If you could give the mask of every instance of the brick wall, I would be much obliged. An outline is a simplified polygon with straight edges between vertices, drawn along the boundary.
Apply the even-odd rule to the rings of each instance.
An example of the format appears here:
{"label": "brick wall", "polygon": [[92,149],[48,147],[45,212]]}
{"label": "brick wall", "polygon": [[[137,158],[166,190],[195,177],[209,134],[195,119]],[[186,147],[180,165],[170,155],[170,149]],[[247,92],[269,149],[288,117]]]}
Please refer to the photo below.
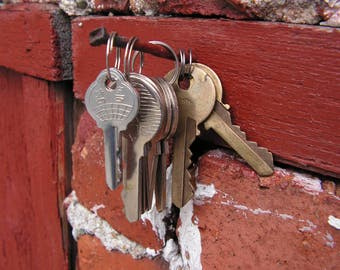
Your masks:
{"label": "brick wall", "polygon": [[264,178],[260,177],[242,161],[226,150],[218,149],[212,150],[200,157],[196,173],[197,189],[194,199],[179,211],[169,205],[165,212],[159,213],[154,209],[143,215],[141,221],[130,224],[125,218],[120,194],[121,188],[111,192],[106,186],[104,179],[102,133],[85,111],[80,118],[73,152],[74,175],[72,184],[74,191],[66,201],[66,207],[74,235],[78,240],[78,259],[79,269],[239,269],[335,269],[339,263],[339,250],[340,236],[335,224],[329,221],[334,216],[339,217],[340,200],[334,182],[289,169],[276,168],[273,176]]}
{"label": "brick wall", "polygon": [[[65,200],[64,205],[74,238],[78,241],[77,269],[170,269],[174,270],[225,269],[336,269],[340,262],[339,241],[339,214],[340,192],[335,180],[322,176],[309,175],[297,170],[277,167],[273,176],[261,179],[241,160],[235,156],[233,152],[217,148],[206,152],[199,157],[195,174],[197,190],[193,199],[181,209],[174,208],[169,202],[165,211],[158,213],[154,208],[143,215],[140,221],[130,224],[124,216],[121,198],[122,187],[110,192],[105,183],[102,134],[78,100],[79,106],[75,106],[75,141],[72,148],[73,169],[72,192]],[[1,11],[3,40],[1,65],[33,77],[23,76],[23,83],[27,96],[24,102],[25,113],[21,116],[28,120],[19,122],[26,127],[26,134],[21,135],[13,128],[13,134],[29,139],[18,148],[24,152],[29,144],[29,159],[21,161],[17,157],[25,159],[26,156],[14,151],[11,144],[13,139],[4,129],[4,135],[10,143],[2,142],[6,153],[11,153],[11,159],[5,158],[3,171],[15,169],[17,165],[28,166],[27,177],[16,177],[17,169],[5,183],[2,192],[14,181],[18,181],[18,187],[11,189],[20,201],[20,205],[13,204],[13,196],[5,197],[13,208],[4,207],[4,211],[12,211],[11,215],[6,215],[5,229],[13,229],[12,222],[20,220],[20,224],[10,236],[16,240],[5,244],[15,243],[17,249],[25,255],[13,259],[5,245],[2,254],[12,269],[40,268],[43,259],[54,267],[67,267],[68,245],[67,230],[62,213],[55,207],[63,198],[69,171],[66,146],[73,137],[63,128],[72,122],[70,111],[64,113],[64,101],[70,102],[71,96],[65,93],[71,85],[51,83],[71,78],[70,33],[68,20],[54,5],[15,5]],[[81,15],[99,12],[111,12],[115,14],[176,15],[242,19],[259,19],[299,23],[316,24],[321,22],[335,26],[339,25],[339,1],[291,1],[288,6],[282,6],[279,1],[224,1],[97,1],[90,2],[60,1],[60,6],[71,15]],[[52,225],[44,226],[55,232],[48,237],[35,230],[45,222],[52,222],[47,218],[45,205],[47,200],[55,200],[47,206],[49,213],[55,220]],[[19,75],[2,69],[2,80],[14,86],[22,81],[16,79]],[[17,109],[3,99],[7,114],[13,112],[18,118]],[[44,109],[47,105],[51,107],[48,113],[38,113],[41,121],[37,121],[35,112]],[[38,123],[48,129],[45,135],[33,126]],[[8,91],[3,96],[15,100],[16,91]],[[27,215],[12,220],[10,216],[21,211]],[[21,29],[24,24],[26,29],[18,36],[16,30]],[[32,99],[31,91],[42,91]],[[53,31],[61,25],[68,26],[58,31]],[[63,228],[63,236],[59,226],[60,218]],[[78,33],[85,30],[80,23]],[[168,170],[168,182],[171,174],[171,166]],[[9,23],[16,23],[17,27],[10,27]],[[11,127],[7,119],[3,125]],[[45,151],[49,157],[38,154]],[[40,97],[42,105],[36,104]],[[335,46],[329,49],[338,52]],[[82,60],[90,59],[81,55]],[[21,179],[27,180],[24,186]]]}
{"label": "brick wall", "polygon": [[[224,149],[215,149],[207,152],[199,158],[196,172],[197,190],[194,199],[181,209],[177,209],[169,204],[166,210],[160,213],[154,209],[143,215],[140,221],[130,224],[124,216],[121,195],[122,187],[110,192],[105,183],[102,133],[87,113],[83,112],[77,125],[76,137],[72,152],[73,156],[73,178],[72,185],[74,192],[64,201],[74,236],[78,241],[78,269],[169,269],[173,270],[226,269],[335,269],[339,263],[339,244],[340,236],[337,227],[340,198],[335,182],[322,176],[315,177],[297,170],[277,167],[273,176],[261,179],[242,161],[231,152]],[[265,6],[263,1],[258,6],[249,4],[255,1],[131,1],[97,2],[92,9],[78,11],[82,14],[94,13],[98,11],[110,11],[114,13],[127,13],[131,11],[136,14],[149,15],[166,14],[192,16],[213,16],[236,19],[262,19],[274,21],[285,21],[297,23],[316,24],[324,20],[325,1],[302,1],[298,6],[294,0],[289,6],[280,6],[279,1],[275,1],[270,5]],[[77,33],[74,38],[78,38],[89,28],[87,20],[79,20]],[[81,98],[83,72],[75,81],[77,98]],[[62,2],[62,7],[68,12],[77,14],[77,10],[70,6],[63,6],[66,2]],[[76,59],[75,71],[78,72],[85,65]],[[88,45],[82,44],[74,55],[78,55]],[[171,175],[170,167],[167,175]]]}

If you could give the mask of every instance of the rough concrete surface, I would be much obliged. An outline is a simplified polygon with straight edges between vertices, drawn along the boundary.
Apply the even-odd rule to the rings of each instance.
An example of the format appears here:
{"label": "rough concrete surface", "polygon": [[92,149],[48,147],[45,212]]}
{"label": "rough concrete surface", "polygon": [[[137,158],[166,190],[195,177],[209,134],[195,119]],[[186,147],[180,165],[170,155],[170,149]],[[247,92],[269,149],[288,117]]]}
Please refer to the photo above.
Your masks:
{"label": "rough concrete surface", "polygon": [[64,11],[70,15],[85,15],[93,12],[104,11],[121,12],[126,13],[130,11],[137,15],[142,15],[151,16],[158,15],[213,16],[224,17],[234,19],[252,19],[303,24],[319,24],[337,27],[340,26],[340,0],[240,0],[201,0],[197,1],[191,0],[130,0],[129,2],[126,0],[121,1],[117,0],[107,1],[95,0],[60,0],[60,6]]}

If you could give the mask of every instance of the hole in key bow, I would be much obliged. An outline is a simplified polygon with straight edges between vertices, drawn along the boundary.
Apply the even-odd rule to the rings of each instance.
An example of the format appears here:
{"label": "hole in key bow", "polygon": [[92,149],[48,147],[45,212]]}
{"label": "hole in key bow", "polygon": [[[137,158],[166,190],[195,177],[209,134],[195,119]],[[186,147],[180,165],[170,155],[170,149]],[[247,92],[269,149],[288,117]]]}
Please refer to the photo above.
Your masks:
{"label": "hole in key bow", "polygon": [[116,80],[112,80],[108,78],[105,82],[106,90],[111,92],[111,91],[115,90],[117,85],[117,81]]}
{"label": "hole in key bow", "polygon": [[190,74],[183,74],[179,77],[178,82],[178,84],[182,90],[188,90],[190,86],[190,80],[192,79],[192,75]]}

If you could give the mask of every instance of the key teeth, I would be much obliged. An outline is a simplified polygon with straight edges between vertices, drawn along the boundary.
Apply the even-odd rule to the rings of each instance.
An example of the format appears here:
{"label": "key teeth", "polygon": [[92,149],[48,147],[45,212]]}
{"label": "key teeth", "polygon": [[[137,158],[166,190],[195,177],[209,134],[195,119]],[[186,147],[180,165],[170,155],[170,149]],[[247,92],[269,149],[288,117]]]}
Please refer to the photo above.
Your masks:
{"label": "key teeth", "polygon": [[[192,162],[191,158],[193,153],[190,149],[190,147],[194,141],[196,137],[196,131],[195,133],[191,133],[187,134],[186,140],[185,161],[185,173],[184,171],[185,176],[184,176],[186,180],[183,192],[183,199],[182,204],[183,206],[193,197],[194,193],[194,189],[191,183],[191,174],[189,170],[190,166],[191,166]],[[196,123],[193,119],[188,119],[187,121],[187,125],[189,128],[189,130],[196,129]]]}
{"label": "key teeth", "polygon": [[258,146],[257,142],[247,140],[247,137],[245,132],[241,130],[240,126],[236,125],[233,125],[231,126],[235,133],[237,133],[248,145],[252,150],[258,154],[268,163],[272,163],[273,161],[272,153],[266,148],[264,147]]}
{"label": "key teeth", "polygon": [[232,124],[231,126],[235,133],[237,133],[242,139],[246,140],[246,134],[245,132],[241,130],[240,126],[236,125],[234,125]]}
{"label": "key teeth", "polygon": [[191,158],[193,153],[192,152],[190,149],[190,147],[194,141],[196,137],[197,136],[193,136],[193,137],[188,139],[188,141],[186,145],[187,146],[186,153],[186,157],[185,168],[187,172],[189,168],[191,166],[192,162]]}
{"label": "key teeth", "polygon": [[[258,154],[268,165],[273,163],[273,158],[272,154],[267,148],[258,146],[258,143],[254,141],[248,141],[245,136],[244,140],[252,150]],[[243,133],[245,134],[244,131]]]}
{"label": "key teeth", "polygon": [[[210,118],[211,123],[205,125],[215,130],[222,139],[238,152],[259,175],[264,176],[268,176],[272,174],[274,169],[273,162],[273,157],[271,152],[267,149],[263,147],[259,147],[257,143],[252,141],[248,141],[245,132],[243,132],[239,126],[232,124],[230,112],[219,102],[215,102],[214,112],[211,119]],[[227,131],[228,135],[221,133],[221,128],[224,132]],[[239,142],[241,145],[237,145],[237,137],[239,138]],[[242,147],[242,143],[243,144],[247,146],[248,147]],[[223,129],[223,125],[226,125],[225,130]],[[228,128],[232,132],[228,133]],[[248,158],[244,155],[249,155]],[[220,132],[216,131],[220,129]],[[248,151],[247,148],[250,150],[252,151]]]}

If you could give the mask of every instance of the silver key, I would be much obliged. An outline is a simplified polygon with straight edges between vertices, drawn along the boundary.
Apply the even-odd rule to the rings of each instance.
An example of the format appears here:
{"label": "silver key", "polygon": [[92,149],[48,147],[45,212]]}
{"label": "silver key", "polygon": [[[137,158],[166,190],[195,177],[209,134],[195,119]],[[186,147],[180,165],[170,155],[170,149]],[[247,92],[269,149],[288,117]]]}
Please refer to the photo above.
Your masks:
{"label": "silver key", "polygon": [[104,139],[105,168],[106,178],[106,182],[110,189],[115,189],[118,183],[117,170],[116,164],[119,164],[117,151],[118,147],[117,145],[120,132],[126,129],[128,124],[134,119],[137,114],[139,105],[139,98],[138,94],[129,82],[126,81],[122,73],[116,69],[110,69],[110,76],[116,80],[113,82],[108,79],[107,69],[102,71],[88,89],[85,96],[85,104],[89,113],[95,120],[99,128],[103,129]]}
{"label": "silver key", "polygon": [[169,139],[172,138],[176,131],[178,122],[178,104],[176,95],[174,90],[172,86],[163,78],[154,78],[153,80],[158,83],[166,98],[167,108],[167,123],[165,132],[164,136],[162,140],[158,142],[160,153],[154,157],[152,166],[154,169],[151,176],[154,179],[150,182],[155,184],[153,187],[155,192],[156,202],[156,207],[158,211],[164,210],[166,203],[166,177],[167,161],[169,153]]}
{"label": "silver key", "polygon": [[152,80],[142,74],[134,73],[129,73],[129,80],[136,89],[138,89],[140,96],[140,108],[135,120],[131,124],[123,135],[122,142],[122,154],[124,166],[123,175],[123,179],[124,189],[122,193],[122,197],[124,204],[126,218],[131,222],[137,221],[142,213],[145,203],[142,203],[147,187],[146,183],[142,183],[142,168],[143,158],[146,154],[145,149],[145,145],[158,135],[162,127],[165,110],[165,103],[159,93],[157,87]]}

